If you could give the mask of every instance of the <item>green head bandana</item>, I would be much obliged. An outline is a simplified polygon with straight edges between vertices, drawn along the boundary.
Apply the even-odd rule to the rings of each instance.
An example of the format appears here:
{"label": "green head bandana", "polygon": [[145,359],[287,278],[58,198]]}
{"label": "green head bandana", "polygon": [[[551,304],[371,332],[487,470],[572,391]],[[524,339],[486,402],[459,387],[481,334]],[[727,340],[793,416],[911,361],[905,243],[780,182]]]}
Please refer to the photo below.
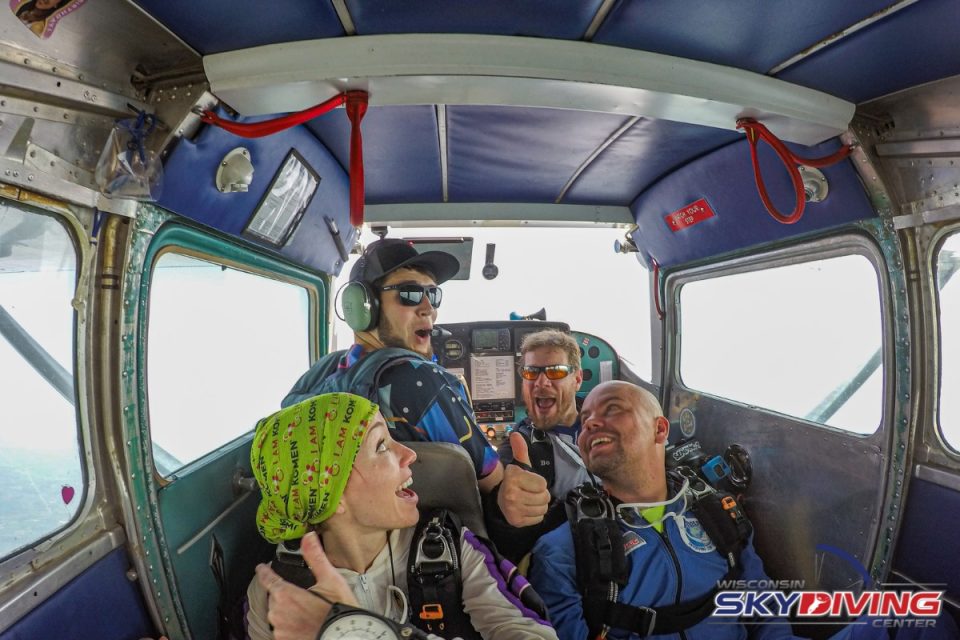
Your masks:
{"label": "green head bandana", "polygon": [[324,521],[334,513],[345,488],[357,454],[369,425],[379,407],[360,396],[344,393],[331,393],[314,397],[286,408],[260,421],[257,426],[251,450],[251,466],[261,490],[261,501],[257,511],[257,526],[261,535],[271,543],[302,537],[314,525]]}

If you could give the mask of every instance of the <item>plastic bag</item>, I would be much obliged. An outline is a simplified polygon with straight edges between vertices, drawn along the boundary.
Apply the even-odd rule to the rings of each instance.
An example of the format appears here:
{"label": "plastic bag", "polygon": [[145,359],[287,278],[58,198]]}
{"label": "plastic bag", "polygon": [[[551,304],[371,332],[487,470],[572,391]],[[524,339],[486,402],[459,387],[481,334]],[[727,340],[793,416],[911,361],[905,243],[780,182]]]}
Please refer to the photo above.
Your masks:
{"label": "plastic bag", "polygon": [[163,167],[157,154],[145,147],[145,140],[156,127],[156,116],[140,112],[137,117],[118,121],[112,129],[96,166],[95,179],[102,193],[107,196],[149,201],[156,201],[161,195],[163,183]]}

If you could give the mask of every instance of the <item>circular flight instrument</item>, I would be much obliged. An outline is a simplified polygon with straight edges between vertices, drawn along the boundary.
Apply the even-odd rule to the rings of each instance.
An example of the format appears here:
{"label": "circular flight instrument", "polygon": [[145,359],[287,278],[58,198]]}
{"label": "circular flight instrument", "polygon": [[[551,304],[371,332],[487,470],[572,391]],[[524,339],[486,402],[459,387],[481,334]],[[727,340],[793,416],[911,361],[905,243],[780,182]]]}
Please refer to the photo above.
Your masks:
{"label": "circular flight instrument", "polygon": [[680,431],[684,438],[690,438],[696,433],[696,420],[693,411],[689,408],[685,408],[681,410],[679,417]]}
{"label": "circular flight instrument", "polygon": [[385,620],[361,610],[352,610],[342,613],[326,624],[319,635],[318,640],[399,640],[401,635]]}
{"label": "circular flight instrument", "polygon": [[454,360],[458,360],[463,356],[464,350],[463,344],[460,341],[453,339],[445,341],[444,346],[444,354],[447,359]]}

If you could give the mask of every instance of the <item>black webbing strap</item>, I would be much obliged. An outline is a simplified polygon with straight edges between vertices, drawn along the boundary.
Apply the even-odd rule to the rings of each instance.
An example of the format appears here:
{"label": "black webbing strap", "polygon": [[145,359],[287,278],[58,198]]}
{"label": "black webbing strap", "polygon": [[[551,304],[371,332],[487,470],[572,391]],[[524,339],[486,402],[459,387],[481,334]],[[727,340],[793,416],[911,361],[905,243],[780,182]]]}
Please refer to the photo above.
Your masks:
{"label": "black webbing strap", "polygon": [[[271,563],[271,567],[280,577],[293,584],[306,589],[311,587],[316,583],[316,579],[303,557],[298,552],[300,540],[286,542],[277,550],[276,555]],[[286,550],[287,546],[294,547],[292,551]]]}
{"label": "black webbing strap", "polygon": [[[628,605],[616,601],[618,587],[626,584],[628,569],[621,542],[622,533],[617,522],[611,516],[613,509],[603,491],[595,487],[583,486],[572,491],[567,498],[566,505],[575,545],[578,585],[583,596],[584,615],[591,637],[596,636],[604,626],[631,631],[641,637],[677,633],[697,624],[713,613],[715,595],[720,589],[716,587],[697,600],[653,608]],[[729,568],[720,583],[736,580],[742,575],[741,552],[752,529],[741,508],[728,493],[714,492],[695,501],[691,508],[722,556],[726,557]]]}
{"label": "black webbing strap", "polygon": [[[714,610],[714,597],[720,588],[716,587],[700,598],[692,601],[652,608],[648,607],[638,607],[617,602],[608,602],[604,618],[606,626],[630,631],[642,637],[677,633],[697,624],[709,616]],[[738,560],[720,581],[724,582],[738,579],[743,572]]]}
{"label": "black webbing strap", "polygon": [[458,636],[466,640],[480,640],[480,635],[475,631],[463,605],[460,559],[460,540],[461,522],[454,512],[444,509],[436,509],[422,516],[416,528],[409,553],[408,568],[408,596],[411,612],[411,622],[421,630],[445,637]]}
{"label": "black webbing strap", "polygon": [[578,587],[583,597],[583,612],[591,637],[597,636],[605,621],[606,605],[616,598],[616,589],[626,584],[629,572],[623,547],[621,530],[613,516],[614,510],[609,498],[601,488],[590,485],[583,485],[568,493],[565,505],[575,547],[576,571]]}

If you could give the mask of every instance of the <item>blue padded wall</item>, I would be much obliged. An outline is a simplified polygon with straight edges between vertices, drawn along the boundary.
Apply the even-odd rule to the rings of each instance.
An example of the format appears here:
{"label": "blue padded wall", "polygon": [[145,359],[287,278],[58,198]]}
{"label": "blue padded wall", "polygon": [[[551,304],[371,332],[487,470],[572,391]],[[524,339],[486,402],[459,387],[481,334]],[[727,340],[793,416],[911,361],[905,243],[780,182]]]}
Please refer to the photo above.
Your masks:
{"label": "blue padded wall", "polygon": [[525,0],[521,2],[514,0],[419,0],[415,2],[384,2],[380,0],[347,0],[347,6],[359,35],[395,33],[476,33],[572,39],[582,38],[602,0]]}
{"label": "blue padded wall", "polygon": [[564,185],[588,156],[629,118],[623,116],[590,112],[539,108],[451,106],[447,108],[448,136],[448,179],[450,202],[552,202],[558,197]]}
{"label": "blue padded wall", "polygon": [[956,0],[923,0],[844,39],[777,75],[780,79],[821,90],[836,96],[858,103],[931,81],[960,74],[960,41],[955,32],[960,25],[960,3]]}
{"label": "blue padded wall", "polygon": [[[744,139],[709,154],[672,173],[641,194],[631,206],[638,225],[634,238],[648,264],[651,255],[662,267],[669,267],[747,247],[824,229],[875,216],[858,176],[848,160],[822,170],[828,180],[829,194],[825,202],[808,204],[801,220],[791,225],[779,224],[767,213],[757,192],[747,143]],[[772,150],[762,143],[760,149],[761,168],[770,197],[781,212],[789,213],[793,209],[794,197],[788,174]],[[700,199],[705,198],[715,213],[714,217],[676,232],[671,231],[664,219],[669,214]],[[804,157],[821,157],[836,150],[840,144],[835,140],[809,148],[787,145],[795,152]]]}
{"label": "blue padded wall", "polygon": [[809,0],[802,2],[787,0],[743,0],[733,3],[710,0],[619,0],[594,38],[597,43],[615,45],[704,61],[764,73],[797,53],[891,4],[890,0]]}
{"label": "blue padded wall", "polygon": [[138,584],[127,579],[126,572],[131,567],[122,548],[111,552],[59,590],[56,594],[0,635],[0,640],[36,640],[45,639],[68,640],[128,640],[144,637],[155,637],[152,623],[146,611]]}
{"label": "blue padded wall", "polygon": [[332,3],[312,0],[209,0],[134,0],[163,25],[203,55],[269,44],[340,36],[345,35]]}
{"label": "blue padded wall", "polygon": [[[239,237],[290,150],[295,148],[322,179],[298,226],[283,248],[278,249],[252,239],[248,240],[299,264],[328,273],[338,273],[340,257],[323,218],[328,215],[337,222],[345,248],[352,247],[355,231],[349,223],[348,175],[330,153],[303,125],[264,138],[244,139],[213,126],[206,126],[194,140],[181,140],[165,162],[164,192],[158,203],[162,207],[229,234]],[[246,193],[221,193],[215,186],[215,176],[219,163],[229,150],[241,146],[249,149],[255,170],[252,183]],[[325,114],[322,118],[347,119],[345,111],[341,109]]]}
{"label": "blue padded wall", "polygon": [[737,132],[684,124],[666,120],[655,120],[643,118],[600,154],[585,170],[567,193],[564,203],[577,204],[623,205],[632,201],[635,197],[663,175],[705,153],[732,142],[743,135]]}
{"label": "blue padded wall", "polygon": [[893,569],[916,581],[929,584],[940,584],[948,597],[955,601],[960,600],[960,554],[956,553],[956,536],[960,528],[960,493],[914,477],[910,484],[904,518],[893,560]]}
{"label": "blue padded wall", "polygon": [[[436,111],[433,106],[393,106],[388,108],[374,107],[369,108],[362,122],[364,150],[366,201],[372,204],[384,202],[436,202],[442,200],[442,181],[440,169],[439,144]],[[319,117],[306,125],[331,151],[343,167],[348,167],[350,128],[347,118],[334,117]]]}

